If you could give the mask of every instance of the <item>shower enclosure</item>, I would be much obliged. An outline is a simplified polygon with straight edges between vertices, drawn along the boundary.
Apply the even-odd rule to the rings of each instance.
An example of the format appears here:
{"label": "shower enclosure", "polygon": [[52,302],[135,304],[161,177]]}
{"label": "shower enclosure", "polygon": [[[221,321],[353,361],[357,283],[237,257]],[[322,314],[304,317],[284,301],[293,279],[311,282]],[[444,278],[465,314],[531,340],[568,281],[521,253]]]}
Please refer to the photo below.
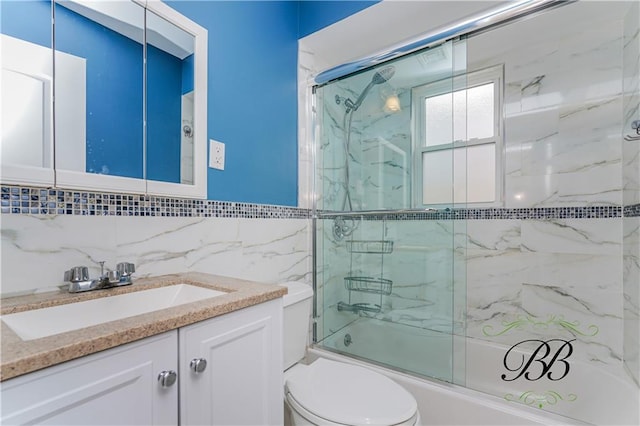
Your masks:
{"label": "shower enclosure", "polygon": [[[465,73],[465,41],[458,40],[447,42],[436,48],[371,69],[319,88],[316,93],[319,110],[318,190],[317,247],[317,296],[320,312],[316,336],[326,347],[414,373],[449,381],[454,381],[454,361],[464,362],[463,346],[456,351],[454,336],[464,330],[464,244],[456,244],[456,236],[464,235],[464,221],[454,221],[451,213],[453,207],[454,149],[438,151],[439,181],[443,203],[432,206],[414,203],[413,151],[423,149],[427,144],[412,137],[411,91],[434,84],[445,93],[451,93],[464,82],[453,77]],[[464,117],[453,114],[451,96],[444,95],[440,101],[438,116],[431,126],[443,143],[453,145],[454,125],[458,124],[458,138],[464,130]],[[410,360],[405,353],[413,354]]]}
{"label": "shower enclosure", "polygon": [[[630,146],[638,113],[638,5],[634,2],[546,2],[545,9],[486,28],[455,32],[391,59],[320,83],[314,90],[315,151],[314,226],[315,285],[314,342],[320,348],[421,377],[445,381],[588,422],[606,422],[598,404],[615,405],[622,424],[637,406],[638,374],[637,360],[638,298],[637,195],[640,145]],[[588,376],[595,370],[608,378],[589,385]]]}

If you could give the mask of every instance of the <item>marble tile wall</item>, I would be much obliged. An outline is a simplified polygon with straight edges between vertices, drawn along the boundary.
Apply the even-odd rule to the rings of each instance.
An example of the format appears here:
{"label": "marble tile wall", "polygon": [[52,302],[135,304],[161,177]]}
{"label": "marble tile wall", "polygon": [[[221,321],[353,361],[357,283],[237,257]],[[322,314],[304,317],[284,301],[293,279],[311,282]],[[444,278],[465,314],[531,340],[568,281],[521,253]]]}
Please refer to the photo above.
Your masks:
{"label": "marble tile wall", "polygon": [[371,73],[367,73],[319,89],[319,104],[321,119],[320,144],[318,152],[319,176],[319,203],[318,208],[326,210],[343,210],[346,178],[345,163],[345,143],[349,141],[349,187],[353,210],[368,210],[410,208],[411,172],[412,167],[410,130],[411,118],[408,102],[408,93],[401,91],[400,96],[402,111],[397,113],[384,112],[381,92],[387,89],[375,86],[369,93],[358,110],[352,113],[346,113],[345,99],[355,101],[371,79]]}
{"label": "marble tile wall", "polygon": [[505,207],[547,207],[597,205],[622,205],[621,142],[620,138],[622,97],[621,61],[622,41],[622,27],[619,19],[596,20],[578,31],[565,33],[561,30],[548,31],[527,42],[526,49],[519,43],[502,43],[504,48],[497,50],[493,45],[498,38],[512,37],[515,28],[524,33],[547,25],[555,13],[570,17],[574,6],[570,5],[537,18],[495,30],[469,39],[467,44],[469,69],[479,69],[503,62],[505,78]]}
{"label": "marble tile wall", "polygon": [[3,295],[48,290],[64,284],[63,275],[65,270],[78,265],[89,266],[91,276],[99,275],[99,261],[106,261],[105,266],[113,268],[117,262],[126,261],[136,263],[136,277],[154,276],[167,273],[196,271],[237,277],[271,283],[290,281],[311,281],[310,221],[306,218],[291,218],[269,219],[263,217],[241,217],[249,212],[243,210],[227,217],[150,217],[109,215],[97,216],[66,214],[2,214],[1,291]]}
{"label": "marble tile wall", "polygon": [[626,367],[636,383],[640,386],[640,264],[640,217],[625,217],[623,223],[623,272],[624,288],[623,292],[624,348],[624,359]]}
{"label": "marble tile wall", "polygon": [[[623,143],[620,131],[623,127],[623,25],[618,12],[615,18],[597,17],[580,31],[560,30],[541,34],[528,42],[527,47],[495,44],[496,38],[507,38],[510,26],[468,39],[469,68],[481,68],[497,63],[505,63],[505,208],[601,206],[622,206],[627,179],[623,174]],[[624,330],[622,253],[628,238],[621,217],[557,218],[492,221],[468,221],[467,296],[467,336],[510,346],[525,338],[543,338],[550,335],[576,339],[572,358],[620,376],[629,339]],[[568,17],[578,4],[517,24],[523,35],[541,25],[548,29],[554,13]],[[520,332],[497,334],[506,325],[524,319]],[[590,8],[601,8],[598,13],[605,14],[604,4],[585,4]],[[577,332],[558,325],[579,324]],[[629,4],[617,3],[615,7],[628,8]],[[545,325],[532,326],[528,319]]]}
{"label": "marble tile wall", "polygon": [[[596,219],[473,221],[467,223],[469,241],[467,263],[467,336],[510,346],[525,338],[546,338],[559,332],[552,326],[533,327],[522,332],[497,335],[506,324],[528,317],[540,322],[559,319],[578,324],[585,335],[577,333],[573,359],[591,363],[595,366],[620,366],[623,345],[622,326],[622,271],[620,267],[621,241],[621,219]],[[559,336],[572,336],[567,330],[560,330]]]}
{"label": "marble tile wall", "polygon": [[[636,384],[640,384],[640,206],[640,140],[623,140],[623,202],[631,217],[625,217],[623,223],[623,262],[624,330],[624,356],[625,364]],[[640,120],[640,5],[635,1],[624,20],[623,77],[623,134],[635,136],[632,129],[631,123],[636,120]]]}

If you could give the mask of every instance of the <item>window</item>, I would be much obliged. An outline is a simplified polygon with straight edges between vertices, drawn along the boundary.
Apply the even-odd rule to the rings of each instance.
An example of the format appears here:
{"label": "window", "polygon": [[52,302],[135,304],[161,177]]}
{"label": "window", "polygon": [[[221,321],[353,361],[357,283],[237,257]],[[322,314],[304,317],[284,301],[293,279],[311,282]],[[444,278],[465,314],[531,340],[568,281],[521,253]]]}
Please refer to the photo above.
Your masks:
{"label": "window", "polygon": [[472,203],[478,205],[494,205],[499,202],[502,189],[502,65],[478,71],[417,87],[412,90],[414,117],[413,145],[414,149],[414,207],[458,203]]}

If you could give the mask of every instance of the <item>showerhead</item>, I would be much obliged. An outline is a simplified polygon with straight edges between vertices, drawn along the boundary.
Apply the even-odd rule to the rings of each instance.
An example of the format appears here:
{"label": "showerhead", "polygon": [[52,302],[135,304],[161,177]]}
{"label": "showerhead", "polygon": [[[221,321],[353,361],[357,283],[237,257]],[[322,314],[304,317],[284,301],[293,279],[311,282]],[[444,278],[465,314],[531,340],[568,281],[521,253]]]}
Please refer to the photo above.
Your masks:
{"label": "showerhead", "polygon": [[381,84],[391,79],[395,73],[395,67],[390,65],[390,66],[385,67],[378,70],[374,74],[371,82],[374,84]]}
{"label": "showerhead", "polygon": [[374,85],[378,85],[386,82],[394,76],[395,72],[395,67],[390,65],[379,69],[373,74],[371,82],[368,84],[354,103],[349,99],[344,102],[347,107],[347,112],[352,111],[356,111],[364,100],[368,93]]}

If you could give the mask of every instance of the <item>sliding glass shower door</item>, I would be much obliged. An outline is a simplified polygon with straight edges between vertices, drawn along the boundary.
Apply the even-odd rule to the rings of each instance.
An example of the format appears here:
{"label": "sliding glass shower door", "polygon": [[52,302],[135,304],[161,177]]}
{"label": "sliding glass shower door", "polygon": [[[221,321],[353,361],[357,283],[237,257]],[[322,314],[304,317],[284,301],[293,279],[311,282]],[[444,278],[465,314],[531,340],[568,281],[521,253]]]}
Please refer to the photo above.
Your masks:
{"label": "sliding glass shower door", "polygon": [[316,297],[315,340],[323,348],[399,370],[452,382],[464,381],[465,278],[464,274],[465,220],[456,217],[456,209],[464,205],[466,198],[466,177],[460,173],[466,161],[466,62],[465,41],[448,42],[316,88],[318,135],[316,142]]}

